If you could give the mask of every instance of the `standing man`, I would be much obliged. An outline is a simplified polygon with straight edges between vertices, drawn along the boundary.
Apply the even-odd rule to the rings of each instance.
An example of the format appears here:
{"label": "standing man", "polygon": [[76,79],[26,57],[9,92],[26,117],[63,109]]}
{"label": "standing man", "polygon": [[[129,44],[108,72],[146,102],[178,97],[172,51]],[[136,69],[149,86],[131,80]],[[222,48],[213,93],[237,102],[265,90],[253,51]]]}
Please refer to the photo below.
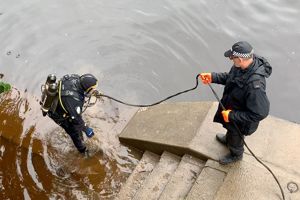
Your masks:
{"label": "standing man", "polygon": [[75,74],[70,75],[65,75],[58,83],[58,92],[52,104],[50,109],[46,114],[64,129],[71,138],[75,146],[80,153],[85,153],[88,157],[88,151],[83,141],[82,132],[86,132],[87,137],[92,137],[94,134],[93,129],[87,126],[82,118],[82,109],[84,102],[85,97],[90,95],[94,92],[98,82],[96,78],[91,74],[85,74],[81,76]]}
{"label": "standing man", "polygon": [[[233,65],[228,73],[201,73],[200,76],[204,84],[214,83],[221,84],[225,86],[221,102],[227,110],[223,110],[220,104],[214,117],[214,121],[222,124],[227,130],[227,134],[217,134],[216,137],[217,141],[229,147],[230,153],[219,160],[220,164],[229,164],[242,159],[244,150],[244,145],[243,140],[244,136],[250,135],[256,131],[260,121],[268,116],[270,106],[268,98],[266,94],[266,79],[272,74],[272,68],[266,59],[255,54],[251,45],[245,41],[241,41],[234,44],[231,49],[225,52],[223,55],[233,61]],[[243,135],[240,135],[233,123],[237,125]]]}

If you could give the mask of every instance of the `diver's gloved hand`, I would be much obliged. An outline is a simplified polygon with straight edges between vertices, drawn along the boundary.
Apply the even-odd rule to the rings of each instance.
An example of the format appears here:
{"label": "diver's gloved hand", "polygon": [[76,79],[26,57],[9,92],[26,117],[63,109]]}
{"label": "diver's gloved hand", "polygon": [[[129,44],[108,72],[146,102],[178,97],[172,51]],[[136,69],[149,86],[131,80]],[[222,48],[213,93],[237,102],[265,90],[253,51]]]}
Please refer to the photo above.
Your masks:
{"label": "diver's gloved hand", "polygon": [[100,91],[95,89],[94,91],[93,89],[93,92],[91,96],[93,96],[98,98],[102,97],[101,96],[100,97],[101,93]]}
{"label": "diver's gloved hand", "polygon": [[96,97],[100,97],[101,93],[99,90],[94,90],[92,95]]}
{"label": "diver's gloved hand", "polygon": [[94,136],[94,132],[93,129],[87,126],[86,126],[84,130],[85,133],[88,138],[90,138]]}
{"label": "diver's gloved hand", "polygon": [[203,84],[207,84],[212,83],[212,77],[211,73],[200,73],[200,77],[203,83]]}
{"label": "diver's gloved hand", "polygon": [[224,121],[228,123],[229,121],[229,115],[232,110],[228,109],[230,110],[224,110],[221,112],[223,117]]}

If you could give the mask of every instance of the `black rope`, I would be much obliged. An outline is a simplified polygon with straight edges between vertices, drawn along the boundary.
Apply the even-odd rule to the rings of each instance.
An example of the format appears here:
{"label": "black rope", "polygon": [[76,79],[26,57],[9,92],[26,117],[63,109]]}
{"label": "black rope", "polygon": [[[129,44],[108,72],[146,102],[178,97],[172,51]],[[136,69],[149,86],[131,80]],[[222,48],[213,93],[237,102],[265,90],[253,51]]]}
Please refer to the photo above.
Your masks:
{"label": "black rope", "polygon": [[90,96],[87,101],[84,102],[83,110],[82,113],[84,113],[88,107],[90,107],[96,104],[96,103],[98,99],[97,97],[95,101],[96,102],[91,103],[91,100],[92,96]]}
{"label": "black rope", "polygon": [[196,77],[196,85],[192,88],[185,90],[181,92],[179,92],[164,99],[154,103],[150,104],[133,104],[127,103],[123,101],[117,99],[104,94],[101,94],[101,93],[94,95],[98,98],[104,97],[108,98],[117,102],[128,106],[139,107],[148,107],[157,105],[169,99],[182,94],[196,89],[197,88],[199,83],[198,84],[199,79],[198,81],[199,73]]}
{"label": "black rope", "polygon": [[[241,138],[244,144],[253,157],[262,165],[269,171],[277,183],[280,189],[283,199],[284,200],[285,200],[285,196],[282,188],[279,182],[279,181],[271,169],[258,158],[257,157],[252,151],[249,147],[245,141],[243,137],[243,135],[237,124],[234,121],[232,122],[234,126],[238,131],[239,135]],[[208,84],[214,95],[218,101],[222,108],[222,110],[226,110],[226,109],[220,100],[218,96],[215,91],[211,85],[212,84]]]}

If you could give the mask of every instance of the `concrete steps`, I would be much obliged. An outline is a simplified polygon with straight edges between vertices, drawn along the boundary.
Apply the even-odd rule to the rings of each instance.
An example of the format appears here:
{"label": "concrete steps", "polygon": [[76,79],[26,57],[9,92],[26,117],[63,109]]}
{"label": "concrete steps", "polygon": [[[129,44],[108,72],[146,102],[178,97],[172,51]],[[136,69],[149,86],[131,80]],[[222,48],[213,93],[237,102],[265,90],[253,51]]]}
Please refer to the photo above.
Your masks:
{"label": "concrete steps", "polygon": [[215,199],[216,196],[218,191],[222,185],[224,181],[228,171],[229,170],[225,167],[220,166],[219,164],[214,161],[210,160],[208,160],[205,165],[205,166],[201,172],[192,188],[186,198],[188,200],[211,200]]}
{"label": "concrete steps", "polygon": [[152,171],[159,161],[160,157],[156,154],[146,151],[143,155],[143,156],[139,163],[134,170],[127,180],[125,184],[122,187],[116,199],[122,200],[129,199],[133,199],[136,193],[139,189],[145,180]]}
{"label": "concrete steps", "polygon": [[121,200],[130,200],[128,199],[137,200],[143,199],[152,200],[166,200],[187,199],[191,200],[206,199],[204,200],[214,199],[215,195],[222,184],[226,175],[226,170],[218,168],[216,162],[210,160],[206,162],[197,158],[187,155],[181,157],[165,151],[161,156],[160,160],[158,155],[146,151],[138,165],[122,187],[116,199]]}
{"label": "concrete steps", "polygon": [[172,176],[170,180],[166,186],[159,199],[183,199],[189,192],[197,178],[204,166],[205,162],[199,159],[193,157],[189,155],[184,155],[182,158],[178,167]]}
{"label": "concrete steps", "polygon": [[171,177],[172,174],[174,173],[178,166],[180,161],[180,157],[177,156],[168,152],[164,152],[161,156],[161,159],[152,172],[147,178],[142,186],[136,194],[133,199],[135,200],[139,200],[143,199],[152,200],[158,199],[160,195],[169,181]]}

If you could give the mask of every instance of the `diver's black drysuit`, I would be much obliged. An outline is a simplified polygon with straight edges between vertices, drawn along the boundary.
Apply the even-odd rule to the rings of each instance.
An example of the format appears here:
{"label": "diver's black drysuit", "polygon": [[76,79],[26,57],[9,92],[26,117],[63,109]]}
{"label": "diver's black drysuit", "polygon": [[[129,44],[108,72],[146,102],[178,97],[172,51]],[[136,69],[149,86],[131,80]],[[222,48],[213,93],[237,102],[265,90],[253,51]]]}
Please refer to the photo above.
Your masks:
{"label": "diver's black drysuit", "polygon": [[51,118],[67,132],[70,136],[75,146],[80,153],[85,153],[86,147],[83,142],[82,131],[84,131],[88,128],[85,123],[81,116],[82,112],[82,108],[84,103],[84,96],[85,92],[80,82],[80,76],[75,74],[70,75],[66,75],[60,80],[59,87],[59,92],[58,97],[56,100],[55,106],[52,107],[48,113],[48,116]]}

